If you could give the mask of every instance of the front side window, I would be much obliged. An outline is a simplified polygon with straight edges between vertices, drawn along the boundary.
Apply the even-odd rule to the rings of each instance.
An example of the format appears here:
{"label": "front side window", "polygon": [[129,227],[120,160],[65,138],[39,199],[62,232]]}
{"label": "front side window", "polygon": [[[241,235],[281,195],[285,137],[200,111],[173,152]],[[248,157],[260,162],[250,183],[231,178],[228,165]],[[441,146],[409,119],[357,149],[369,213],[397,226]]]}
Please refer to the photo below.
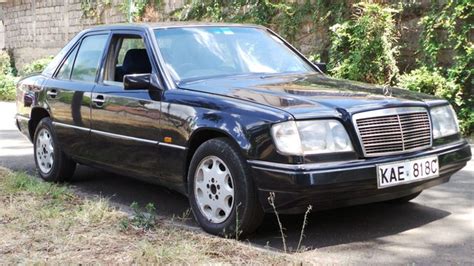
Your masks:
{"label": "front side window", "polygon": [[207,26],[205,27],[191,27],[160,29],[155,30],[156,39],[167,68],[178,81],[218,76],[226,76],[261,73],[270,74],[315,72],[313,68],[275,36],[262,29],[250,27],[225,27]]}
{"label": "front side window", "polygon": [[106,84],[122,83],[125,75],[134,74],[147,74],[152,72],[152,69],[147,51],[145,45],[144,39],[140,35],[126,34],[127,35],[117,34],[113,36],[105,70],[104,81]]}
{"label": "front side window", "polygon": [[94,82],[97,74],[100,62],[108,37],[108,35],[93,35],[84,38],[79,49],[74,65],[72,72],[71,79],[74,80],[81,81]]}

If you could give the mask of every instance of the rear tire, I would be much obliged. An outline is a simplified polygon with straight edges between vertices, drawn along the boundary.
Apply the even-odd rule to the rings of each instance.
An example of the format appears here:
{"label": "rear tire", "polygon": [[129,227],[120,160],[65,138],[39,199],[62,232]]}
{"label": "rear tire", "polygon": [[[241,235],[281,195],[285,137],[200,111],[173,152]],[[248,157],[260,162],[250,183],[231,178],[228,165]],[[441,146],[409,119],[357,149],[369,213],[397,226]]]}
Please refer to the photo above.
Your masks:
{"label": "rear tire", "polygon": [[415,193],[399,198],[398,198],[391,200],[387,201],[390,203],[397,204],[402,204],[407,203],[412,200],[418,196],[423,192],[421,191]]}
{"label": "rear tire", "polygon": [[76,167],[76,163],[66,155],[64,153],[60,147],[50,118],[46,117],[41,120],[36,128],[33,142],[34,146],[34,154],[35,162],[38,173],[43,180],[51,182],[61,182],[70,179],[73,175]]}
{"label": "rear tire", "polygon": [[258,199],[255,186],[248,166],[238,149],[232,142],[225,138],[217,138],[205,142],[197,149],[191,161],[188,173],[188,181],[189,201],[195,218],[200,225],[206,232],[217,235],[228,237],[237,237],[246,235],[255,231],[262,222],[264,214]]}

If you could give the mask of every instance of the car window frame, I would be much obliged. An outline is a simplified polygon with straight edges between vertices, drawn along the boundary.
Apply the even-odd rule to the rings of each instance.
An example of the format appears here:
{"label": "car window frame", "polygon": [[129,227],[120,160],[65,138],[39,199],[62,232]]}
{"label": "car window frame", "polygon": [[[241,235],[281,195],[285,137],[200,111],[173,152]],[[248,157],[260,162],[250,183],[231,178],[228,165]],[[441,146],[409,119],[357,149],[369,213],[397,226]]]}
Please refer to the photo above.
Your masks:
{"label": "car window frame", "polygon": [[[101,31],[94,31],[88,32],[79,37],[75,44],[71,46],[69,50],[62,59],[60,63],[55,70],[51,77],[56,80],[67,81],[87,83],[91,83],[96,84],[100,73],[102,70],[102,66],[104,62],[104,51],[107,49],[103,49],[100,59],[99,58],[98,70],[96,73],[94,81],[74,80],[71,79],[72,73],[73,72],[77,57],[81,47],[84,39],[88,37],[99,35],[107,35],[107,38],[105,48],[110,41],[111,35],[111,30]],[[60,70],[70,55],[77,48],[78,48],[77,52],[75,56],[69,77],[69,79],[58,79],[57,76]]]}
{"label": "car window frame", "polygon": [[114,44],[114,37],[117,36],[124,35],[122,36],[131,35],[140,36],[144,42],[145,47],[150,63],[152,70],[150,74],[157,75],[159,79],[162,79],[161,71],[157,70],[160,69],[157,67],[153,49],[146,32],[141,30],[127,29],[116,29],[110,31],[109,39],[106,45],[104,56],[103,54],[104,60],[102,64],[101,72],[97,80],[97,84],[104,86],[111,86],[118,87],[124,90],[123,83],[124,82],[120,82],[104,80],[106,68],[109,60],[110,53],[114,53],[112,60],[117,56],[114,52],[119,52],[117,51],[112,51],[117,43]]}
{"label": "car window frame", "polygon": [[[81,38],[81,40],[79,48],[72,68],[70,77],[69,81],[88,83],[92,83],[97,84],[98,78],[100,74],[102,71],[102,65],[104,62],[104,57],[106,48],[110,40],[110,31],[106,32],[108,33],[100,32],[92,32],[85,35]],[[80,51],[83,44],[84,39],[94,36],[98,36],[99,35],[107,35],[106,38],[104,49],[103,49],[100,57],[99,60],[96,73],[93,81],[80,80],[76,80],[72,79],[72,75],[76,66],[77,57]]]}

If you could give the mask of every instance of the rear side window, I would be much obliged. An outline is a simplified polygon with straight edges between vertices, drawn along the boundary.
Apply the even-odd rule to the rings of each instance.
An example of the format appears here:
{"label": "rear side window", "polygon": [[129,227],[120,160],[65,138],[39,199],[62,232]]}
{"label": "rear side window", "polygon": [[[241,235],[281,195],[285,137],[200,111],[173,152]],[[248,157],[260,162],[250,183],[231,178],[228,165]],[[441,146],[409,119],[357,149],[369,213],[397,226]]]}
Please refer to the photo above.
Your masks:
{"label": "rear side window", "polygon": [[78,49],[78,47],[76,47],[69,55],[61,67],[56,76],[57,79],[68,80],[70,77],[72,68]]}
{"label": "rear side window", "polygon": [[82,34],[78,34],[60,51],[48,65],[42,73],[44,75],[49,77],[53,75],[53,74],[56,70],[59,64],[60,64],[64,57],[67,53],[74,45],[78,40]]}
{"label": "rear side window", "polygon": [[102,55],[109,35],[92,35],[84,38],[79,49],[74,65],[71,77],[72,80],[94,82],[96,77]]}

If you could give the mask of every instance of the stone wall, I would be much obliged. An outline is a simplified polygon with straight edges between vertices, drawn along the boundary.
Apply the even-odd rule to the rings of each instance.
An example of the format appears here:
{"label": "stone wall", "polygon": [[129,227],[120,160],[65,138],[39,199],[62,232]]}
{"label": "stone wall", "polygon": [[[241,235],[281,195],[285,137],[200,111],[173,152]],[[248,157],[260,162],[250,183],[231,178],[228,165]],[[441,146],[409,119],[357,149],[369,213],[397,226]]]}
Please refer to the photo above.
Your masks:
{"label": "stone wall", "polygon": [[88,19],[83,17],[83,12],[81,8],[80,0],[9,0],[5,3],[1,3],[0,7],[2,10],[2,19],[4,26],[4,48],[10,51],[14,58],[15,62],[17,68],[21,68],[24,64],[39,58],[55,54],[76,34],[82,30],[98,23],[117,23],[125,21],[125,17],[119,9],[114,7],[118,6],[118,0],[112,0],[112,8],[105,9],[100,22],[95,18]]}

